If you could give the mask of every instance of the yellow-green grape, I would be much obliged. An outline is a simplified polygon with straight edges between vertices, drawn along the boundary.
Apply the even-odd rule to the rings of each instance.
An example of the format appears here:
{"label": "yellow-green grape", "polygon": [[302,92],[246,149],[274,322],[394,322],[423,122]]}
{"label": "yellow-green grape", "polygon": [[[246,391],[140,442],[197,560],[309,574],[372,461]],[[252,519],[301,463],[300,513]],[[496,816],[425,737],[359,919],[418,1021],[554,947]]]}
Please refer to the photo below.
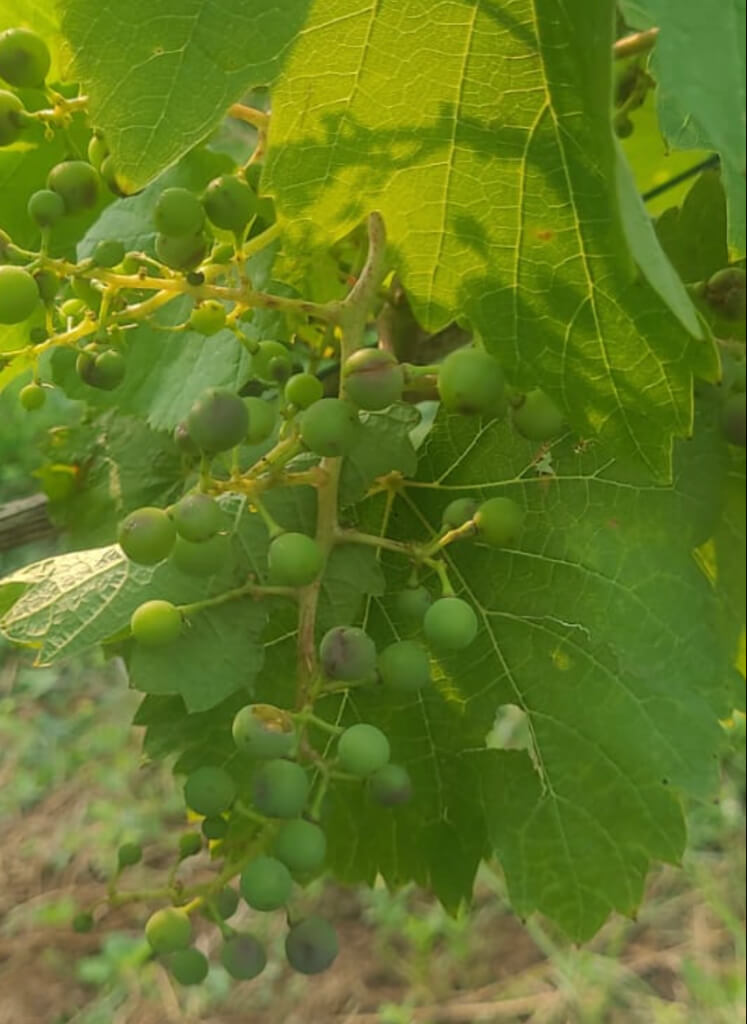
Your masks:
{"label": "yellow-green grape", "polygon": [[186,859],[199,853],[202,849],[202,838],[199,834],[192,832],[183,833],[179,838],[179,855],[180,859]]}
{"label": "yellow-green grape", "polygon": [[244,868],[240,880],[240,891],[247,904],[253,909],[264,912],[270,912],[283,906],[289,901],[294,882],[286,865],[276,858],[267,855],[257,857]]}
{"label": "yellow-green grape", "polygon": [[460,598],[452,597],[444,597],[435,601],[427,611],[424,618],[424,631],[429,644],[437,651],[448,652],[462,650],[469,646],[477,636],[478,626],[477,616],[471,606]]}
{"label": "yellow-green grape", "polygon": [[395,642],[384,649],[378,656],[378,673],[382,682],[393,689],[405,692],[413,692],[431,683],[430,661],[427,653],[421,645],[409,640]]}
{"label": "yellow-green grape", "polygon": [[356,681],[366,679],[372,675],[376,668],[376,648],[372,639],[360,627],[340,626],[331,628],[322,638],[319,649],[320,662],[326,676],[333,680]]}
{"label": "yellow-green grape", "polygon": [[237,748],[243,753],[257,759],[273,759],[287,756],[292,753],[296,743],[296,733],[293,720],[287,711],[268,704],[252,704],[241,708],[235,715],[232,725],[232,735]]}
{"label": "yellow-green grape", "polygon": [[215,912],[221,920],[226,920],[232,916],[238,908],[239,902],[239,896],[234,888],[227,886],[208,899],[201,909],[201,913],[206,917],[214,919]]}
{"label": "yellow-green grape", "polygon": [[94,133],[89,141],[87,148],[87,157],[90,164],[100,171],[103,162],[109,154],[109,149],[103,138],[98,134]]}
{"label": "yellow-green grape", "polygon": [[19,393],[19,399],[22,407],[28,411],[34,411],[44,406],[46,395],[45,389],[40,385],[36,383],[30,383],[22,388]]}
{"label": "yellow-green grape", "polygon": [[164,954],[171,953],[187,947],[190,942],[192,933],[191,922],[185,911],[171,907],[159,910],[152,914],[145,925],[145,935],[148,942],[154,952]]}
{"label": "yellow-green grape", "polygon": [[87,308],[86,303],[81,299],[76,297],[68,299],[62,302],[60,306],[60,311],[64,317],[78,318],[84,314]]}
{"label": "yellow-green grape", "polygon": [[387,763],[390,757],[390,744],[383,732],[376,727],[365,723],[358,723],[346,729],[339,738],[337,746],[338,763],[343,770],[358,776],[365,777],[376,771]]}
{"label": "yellow-green grape", "polygon": [[125,256],[125,249],[124,244],[120,241],[115,239],[99,240],[95,246],[91,255],[95,265],[102,268],[112,268],[120,264],[123,260]]}
{"label": "yellow-green grape", "polygon": [[138,564],[153,565],[169,556],[176,539],[176,527],[166,512],[159,508],[146,506],[132,512],[120,523],[118,531],[118,541],[127,557]]}
{"label": "yellow-green grape", "polygon": [[120,197],[127,197],[127,192],[116,168],[112,157],[108,155],[102,161],[99,168],[100,174],[102,179],[112,193]]}
{"label": "yellow-green grape", "polygon": [[335,398],[323,398],[313,404],[302,413],[300,420],[300,428],[301,438],[306,446],[317,455],[332,457],[345,455],[352,449],[357,437],[359,426],[358,414],[354,406],[347,401]]}
{"label": "yellow-green grape", "polygon": [[131,616],[130,627],[133,638],[145,647],[159,647],[175,641],[181,633],[182,625],[182,617],[177,607],[168,601],[155,599],[145,602],[138,607]]}
{"label": "yellow-green grape", "polygon": [[154,208],[154,221],[157,231],[165,236],[171,237],[194,236],[199,232],[203,225],[205,216],[205,212],[202,204],[195,194],[182,187],[172,187],[166,189],[159,195]]}
{"label": "yellow-green grape", "polygon": [[228,450],[241,443],[246,438],[249,426],[249,413],[243,400],[233,392],[223,388],[212,388],[205,392],[193,405],[187,417],[186,424],[191,437],[200,449],[209,453],[215,453]]}
{"label": "yellow-green grape", "polygon": [[65,205],[61,196],[50,189],[42,189],[35,192],[30,196],[27,206],[27,211],[30,218],[39,228],[50,228],[59,222],[65,213]]}
{"label": "yellow-green grape", "polygon": [[233,779],[226,770],[218,766],[205,765],[197,769],[188,776],[184,788],[185,803],[194,811],[207,817],[213,817],[220,814],[231,806],[236,796],[236,788]]}
{"label": "yellow-green grape", "polygon": [[73,160],[60,163],[51,169],[47,178],[47,188],[59,194],[63,200],[67,213],[74,213],[84,210],[93,208],[96,204],[99,192],[99,175],[91,165],[83,161]]}
{"label": "yellow-green grape", "polygon": [[142,858],[142,848],[138,843],[128,842],[120,846],[117,853],[118,867],[124,869],[139,863]]}
{"label": "yellow-green grape", "polygon": [[36,282],[30,273],[23,268],[12,266],[0,266],[0,324],[10,325],[19,323],[27,319],[37,307],[40,301],[39,291]]}
{"label": "yellow-green grape", "polygon": [[308,373],[299,373],[290,377],[285,384],[284,395],[286,401],[299,409],[304,409],[310,406],[323,397],[324,392],[322,383],[315,375]]}
{"label": "yellow-green grape", "polygon": [[533,389],[525,395],[521,404],[512,407],[511,415],[514,426],[521,435],[529,440],[541,442],[550,440],[561,433],[565,425],[565,418],[562,412],[553,401],[540,389]]}
{"label": "yellow-green grape", "polygon": [[246,933],[241,933],[231,937],[224,943],[221,954],[221,963],[230,976],[238,980],[251,980],[261,974],[267,962],[264,947],[253,935]]}
{"label": "yellow-green grape", "polygon": [[178,950],[170,955],[167,962],[169,970],[177,982],[184,986],[199,985],[206,979],[209,969],[208,959],[198,950],[193,948]]}
{"label": "yellow-green grape", "polygon": [[257,201],[255,194],[246,184],[234,176],[225,175],[211,181],[203,195],[203,202],[208,218],[214,226],[237,233],[242,232],[256,211]]}
{"label": "yellow-green grape", "polygon": [[207,241],[204,235],[200,234],[181,236],[170,236],[159,232],[155,240],[155,249],[158,259],[167,266],[175,270],[188,271],[197,267],[206,257],[208,248]]}
{"label": "yellow-green grape", "polygon": [[249,426],[247,434],[247,441],[251,444],[258,444],[268,439],[274,431],[277,421],[277,412],[275,407],[271,402],[255,397],[247,397],[244,401],[249,417]]}
{"label": "yellow-green grape", "polygon": [[82,300],[88,308],[98,311],[100,307],[102,295],[100,290],[89,279],[82,277],[73,277],[70,282],[70,286],[75,296]]}
{"label": "yellow-green grape", "polygon": [[314,539],[304,534],[295,532],[287,532],[275,537],[270,544],[268,551],[268,568],[271,581],[278,584],[293,587],[307,586],[317,578],[324,565],[324,556],[322,550]]}
{"label": "yellow-green grape", "polygon": [[362,348],[351,354],[343,364],[342,375],[347,397],[363,410],[382,410],[400,399],[404,388],[404,371],[394,355],[386,350],[374,348]]}
{"label": "yellow-green grape", "polygon": [[514,542],[522,530],[525,518],[525,510],[510,498],[498,497],[485,501],[478,509],[474,516],[474,521],[477,527],[480,538],[493,547],[503,547]]}
{"label": "yellow-green grape", "polygon": [[12,86],[20,88],[42,88],[49,70],[51,62],[49,50],[43,39],[33,31],[25,28],[9,28],[0,34],[0,76]]}
{"label": "yellow-green grape", "polygon": [[388,807],[396,806],[406,803],[412,798],[413,788],[409,774],[403,766],[392,763],[385,765],[372,774],[369,779],[369,788],[372,799],[378,804]]}
{"label": "yellow-green grape", "polygon": [[289,964],[300,973],[308,975],[315,975],[329,968],[339,953],[339,944],[335,930],[330,923],[318,916],[313,915],[292,926],[285,939],[285,951]]}
{"label": "yellow-green grape", "polygon": [[263,762],[256,771],[252,780],[252,793],[254,806],[260,813],[273,818],[294,818],[300,816],[306,805],[309,793],[309,782],[305,771],[300,765],[294,762],[279,759]]}
{"label": "yellow-green grape", "polygon": [[505,382],[502,368],[498,361],[486,352],[473,348],[461,348],[449,354],[439,368],[438,389],[442,404],[448,411],[468,415],[482,415],[503,416],[506,409]]}
{"label": "yellow-green grape", "polygon": [[478,506],[478,502],[471,498],[458,498],[449,503],[446,507],[442,515],[442,526],[449,529],[454,529],[460,527],[473,518]]}
{"label": "yellow-green grape", "polygon": [[183,497],[171,508],[170,513],[178,533],[184,540],[196,543],[207,541],[217,533],[223,524],[223,515],[220,507],[213,497],[199,493],[192,493]]}
{"label": "yellow-green grape", "polygon": [[206,336],[212,336],[225,326],[226,318],[226,310],[222,303],[217,300],[206,300],[193,309],[190,315],[189,322],[190,328],[197,332]]}
{"label": "yellow-green grape", "polygon": [[317,825],[302,819],[285,822],[277,832],[272,852],[290,871],[305,874],[316,871],[323,865],[326,855],[327,841],[323,830]]}
{"label": "yellow-green grape", "polygon": [[[60,287],[60,279],[53,271],[46,269],[35,271],[33,275],[35,281],[39,292],[40,297],[44,303],[49,304],[55,299]],[[43,331],[46,338],[46,330]]]}
{"label": "yellow-green grape", "polygon": [[95,355],[85,367],[81,376],[83,380],[91,386],[103,390],[113,390],[121,384],[126,372],[126,361],[122,353],[115,350],[109,349]]}

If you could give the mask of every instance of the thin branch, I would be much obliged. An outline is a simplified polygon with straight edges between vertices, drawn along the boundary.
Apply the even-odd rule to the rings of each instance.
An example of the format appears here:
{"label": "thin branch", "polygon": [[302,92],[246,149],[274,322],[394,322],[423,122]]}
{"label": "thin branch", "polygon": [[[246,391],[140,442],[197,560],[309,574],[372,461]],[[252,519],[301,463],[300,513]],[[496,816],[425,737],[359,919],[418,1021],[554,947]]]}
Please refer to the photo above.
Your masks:
{"label": "thin branch", "polygon": [[650,29],[634,33],[615,42],[613,46],[613,57],[616,61],[650,52],[654,47],[659,34],[659,28],[655,27]]}

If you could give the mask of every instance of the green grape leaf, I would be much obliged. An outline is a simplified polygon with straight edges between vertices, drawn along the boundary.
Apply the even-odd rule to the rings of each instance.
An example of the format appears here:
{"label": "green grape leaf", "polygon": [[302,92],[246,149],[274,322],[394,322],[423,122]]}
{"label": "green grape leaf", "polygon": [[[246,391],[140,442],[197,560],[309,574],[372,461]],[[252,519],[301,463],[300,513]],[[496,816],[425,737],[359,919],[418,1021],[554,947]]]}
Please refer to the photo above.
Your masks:
{"label": "green grape leaf", "polygon": [[723,0],[715,17],[713,8],[693,0],[623,0],[621,8],[627,22],[634,28],[658,27],[660,31],[651,60],[651,70],[658,83],[657,100],[661,129],[671,145],[681,149],[708,149],[720,154],[729,210],[729,240],[740,252],[745,250],[745,140],[744,121],[745,99],[745,0]]}
{"label": "green grape leaf", "polygon": [[[613,909],[630,915],[639,901],[651,860],[679,861],[686,835],[678,792],[709,795],[717,781],[717,754],[722,735],[719,719],[730,712],[728,669],[733,653],[715,627],[720,613],[712,585],[693,559],[693,548],[714,535],[729,482],[729,452],[714,443],[713,406],[699,407],[694,439],[676,446],[672,484],[657,487],[634,462],[613,461],[600,447],[568,435],[540,461],[534,446],[520,442],[505,424],[473,425],[459,417],[439,417],[421,452],[418,487],[406,488],[388,513],[383,496],[373,497],[361,512],[366,530],[377,534],[388,520],[387,535],[409,539],[436,534],[444,506],[454,497],[508,495],[528,508],[526,527],[517,544],[500,551],[466,540],[447,549],[448,571],[455,588],[478,612],[481,630],[468,650],[432,660],[433,689],[403,698],[362,688],[343,700],[329,698],[327,718],[377,723],[391,738],[394,759],[408,766],[415,783],[415,799],[386,820],[354,788],[336,797],[331,831],[332,863],[347,880],[370,879],[377,871],[394,884],[410,877],[430,886],[450,905],[469,894],[473,870],[486,844],[499,854],[517,911],[541,910],[577,939],[589,938]],[[402,635],[396,620],[395,596],[405,577],[400,557],[384,550],[381,563],[389,584],[385,597],[371,600],[363,623],[381,648]],[[528,723],[529,752],[480,752],[499,708],[516,706]]]}
{"label": "green grape leaf", "polygon": [[419,416],[412,406],[398,403],[384,413],[365,413],[355,445],[344,460],[340,484],[340,502],[342,506],[352,505],[361,500],[378,477],[396,471],[411,477],[415,471],[417,463],[416,453],[409,435],[419,422]]}
{"label": "green grape leaf", "polygon": [[202,610],[189,618],[178,641],[163,648],[147,648],[135,643],[128,664],[131,685],[145,693],[182,696],[188,712],[207,711],[236,691],[251,692],[253,681],[264,660],[261,636],[269,619],[267,602],[249,598]]}
{"label": "green grape leaf", "polygon": [[89,99],[90,118],[104,133],[118,171],[131,192],[143,186],[216,128],[229,105],[254,85],[269,84],[276,75],[297,32],[303,27],[310,0],[287,0],[280,6],[273,0],[256,0],[249,11],[241,6],[227,7],[214,0],[167,0],[156,8],[146,0],[65,0],[61,28],[72,50],[73,70]]}
{"label": "green grape leaf", "polygon": [[656,222],[656,231],[662,246],[672,264],[685,282],[692,283],[705,281],[717,271],[727,266],[729,259],[726,231],[726,201],[720,174],[716,171],[707,171],[700,175],[685,197],[681,207],[670,207],[659,216]]}
{"label": "green grape leaf", "polygon": [[[401,275],[419,317],[433,330],[446,324],[459,309],[523,385],[539,383],[564,407],[573,425],[587,436],[598,434],[615,452],[635,454],[660,478],[669,475],[672,434],[688,432],[691,415],[691,369],[705,358],[690,342],[703,335],[684,291],[662,266],[656,238],[642,230],[625,237],[617,189],[631,207],[632,180],[621,177],[610,117],[613,4],[567,5],[554,0],[539,11],[527,0],[512,5],[454,0],[427,8],[412,0],[387,0],[342,19],[330,16],[340,3],[318,2],[273,94],[273,119],[264,184],[298,236],[321,242],[344,235],[372,208],[383,214]],[[410,97],[423,94],[428,102],[413,104]]]}

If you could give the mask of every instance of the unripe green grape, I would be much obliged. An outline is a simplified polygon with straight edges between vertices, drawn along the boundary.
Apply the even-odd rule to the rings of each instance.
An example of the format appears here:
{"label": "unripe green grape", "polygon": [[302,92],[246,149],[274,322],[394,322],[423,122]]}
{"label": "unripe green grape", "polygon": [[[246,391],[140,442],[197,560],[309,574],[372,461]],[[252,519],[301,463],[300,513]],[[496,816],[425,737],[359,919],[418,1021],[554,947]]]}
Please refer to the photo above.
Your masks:
{"label": "unripe green grape", "polygon": [[36,383],[30,383],[22,388],[19,393],[19,398],[21,406],[28,411],[35,411],[42,407],[45,403],[46,393],[45,389],[40,385]]}
{"label": "unripe green grape", "polygon": [[99,175],[91,165],[83,161],[73,160],[60,163],[53,167],[47,176],[47,187],[60,195],[69,214],[93,208],[96,204],[99,192]]}
{"label": "unripe green grape", "polygon": [[202,838],[199,834],[192,832],[188,832],[181,835],[178,842],[179,856],[181,860],[198,854],[202,849]]}
{"label": "unripe green grape", "polygon": [[242,708],[236,713],[232,725],[232,735],[237,748],[242,752],[254,758],[263,760],[281,758],[291,754],[296,744],[296,734],[293,718],[285,711],[269,704],[251,704]]}
{"label": "unripe green grape", "polygon": [[126,360],[121,353],[113,349],[109,349],[99,353],[94,357],[91,365],[86,370],[85,381],[91,386],[101,390],[113,390],[121,384],[126,372]]}
{"label": "unripe green grape", "polygon": [[378,659],[378,671],[381,682],[394,689],[406,692],[413,692],[431,683],[430,663],[428,655],[422,646],[412,641],[404,640],[391,644],[380,653]]}
{"label": "unripe green grape", "polygon": [[93,915],[89,912],[79,912],[72,918],[72,928],[77,933],[87,933],[91,931],[94,925],[94,920]]}
{"label": "unripe green grape", "polygon": [[231,262],[235,254],[235,249],[233,245],[229,243],[217,243],[214,247],[210,255],[210,262],[217,264],[225,264]]}
{"label": "unripe green grape", "polygon": [[480,538],[491,546],[500,548],[510,544],[515,541],[521,532],[525,518],[525,510],[511,499],[503,497],[496,497],[488,500],[481,504],[474,516],[474,521],[477,527]]}
{"label": "unripe green grape", "polygon": [[460,498],[454,500],[447,505],[442,515],[442,525],[447,528],[452,529],[460,527],[473,518],[478,506],[478,502],[471,498]]}
{"label": "unripe green grape", "polygon": [[100,171],[103,162],[109,154],[109,148],[101,136],[94,134],[89,141],[87,148],[87,155],[88,161],[95,169]]}
{"label": "unripe green grape", "polygon": [[120,197],[126,197],[128,193],[125,188],[113,160],[112,155],[107,155],[102,161],[99,168],[98,168],[102,179],[112,193]]}
{"label": "unripe green grape", "polygon": [[171,508],[170,513],[178,534],[184,540],[196,543],[207,541],[217,533],[223,524],[223,514],[219,505],[212,497],[199,493],[191,493],[183,497]]}
{"label": "unripe green grape", "polygon": [[205,212],[202,204],[195,194],[182,187],[170,187],[161,192],[155,204],[153,215],[156,230],[164,236],[172,237],[195,236],[204,224]]}
{"label": "unripe green grape", "polygon": [[200,234],[181,236],[170,236],[160,233],[156,235],[155,244],[156,255],[161,262],[170,268],[182,271],[188,271],[194,269],[205,259],[207,252],[207,241],[204,235]]}
{"label": "unripe green grape", "polygon": [[227,886],[211,897],[211,905],[203,908],[203,914],[208,917],[212,918],[211,907],[218,915],[220,919],[226,920],[232,916],[238,908],[239,902],[239,896],[234,888]]}
{"label": "unripe green grape", "polygon": [[221,963],[230,976],[238,980],[251,980],[261,974],[266,964],[266,953],[260,942],[253,936],[247,933],[241,933],[233,936],[224,943],[221,954]]}
{"label": "unripe green grape", "polygon": [[84,301],[77,297],[65,300],[60,307],[60,311],[63,316],[77,318],[83,315],[87,307]]}
{"label": "unripe green grape", "polygon": [[0,90],[0,147],[12,145],[21,134],[26,122],[27,113],[21,100],[14,94],[5,90]]}
{"label": "unripe green grape", "polygon": [[181,632],[182,626],[182,616],[178,609],[171,602],[157,599],[145,602],[138,607],[131,616],[130,627],[133,638],[145,647],[159,647],[171,643],[177,639]]}
{"label": "unripe green grape", "polygon": [[[41,300],[50,305],[58,293],[60,286],[60,280],[54,272],[49,270],[38,270],[33,275]],[[32,328],[32,331],[37,330],[42,330],[45,337],[39,340],[45,340],[47,331],[43,328]]]}
{"label": "unripe green grape", "polygon": [[347,397],[360,408],[366,410],[377,410],[384,409],[400,399],[404,388],[404,371],[394,355],[389,351],[373,348],[362,348],[351,354],[345,361],[342,371],[343,380]]}
{"label": "unripe green grape", "polygon": [[277,420],[277,413],[275,407],[272,403],[257,397],[249,397],[244,400],[249,418],[249,428],[247,434],[247,441],[251,444],[258,444],[268,439],[273,433]]}
{"label": "unripe green grape", "polygon": [[285,401],[299,409],[306,409],[323,397],[324,390],[322,383],[315,375],[308,373],[300,373],[291,376],[285,384],[284,393]]}
{"label": "unripe green grape", "polygon": [[224,818],[220,816],[212,816],[204,819],[201,826],[202,833],[207,840],[219,840],[225,838],[228,832],[228,824]]}
{"label": "unripe green grape", "polygon": [[199,448],[192,439],[185,423],[179,423],[174,431],[174,441],[177,446],[184,454],[191,455],[195,455],[199,454]]}
{"label": "unripe green grape", "polygon": [[721,423],[723,435],[730,444],[744,448],[746,444],[746,406],[747,398],[744,393],[737,392],[728,397],[724,403],[722,410]]}
{"label": "unripe green grape", "polygon": [[117,852],[118,867],[121,869],[136,865],[142,858],[142,849],[140,845],[136,843],[129,842],[121,845]]}
{"label": "unripe green grape", "polygon": [[97,242],[92,253],[92,258],[96,266],[103,268],[111,268],[120,264],[123,260],[125,256],[125,249],[124,245],[121,241],[114,239],[105,239]]}
{"label": "unripe green grape", "polygon": [[277,584],[294,587],[307,586],[317,578],[324,565],[324,556],[322,550],[314,539],[304,534],[296,532],[286,532],[275,537],[270,544],[268,551],[268,568],[271,581]]}
{"label": "unripe green grape", "polygon": [[33,345],[40,344],[47,340],[47,332],[45,328],[39,325],[38,325],[31,328],[29,332],[29,342]]}
{"label": "unripe green grape", "polygon": [[284,823],[277,832],[273,848],[274,856],[284,863],[289,870],[298,873],[305,874],[316,871],[323,865],[326,855],[327,841],[323,830],[317,825],[302,819]]}
{"label": "unripe green grape", "polygon": [[192,933],[191,923],[186,911],[170,907],[158,910],[150,916],[145,926],[145,937],[154,952],[164,954],[175,952],[188,946],[190,942]]}
{"label": "unripe green grape", "polygon": [[521,404],[512,408],[512,420],[515,428],[526,439],[538,442],[548,441],[560,434],[565,427],[565,419],[562,412],[553,401],[540,389],[533,389],[526,394]]}
{"label": "unripe green grape", "polygon": [[75,277],[70,281],[70,286],[74,294],[86,304],[89,309],[98,310],[100,306],[102,296],[100,291],[94,285],[91,281],[83,277]]}
{"label": "unripe green grape", "polygon": [[484,415],[503,416],[506,408],[504,375],[500,363],[485,351],[473,348],[463,348],[450,353],[440,366],[438,378],[438,389],[442,404],[448,411],[468,415]]}
{"label": "unripe green grape", "polygon": [[171,561],[182,572],[190,576],[206,578],[220,572],[228,559],[231,548],[229,536],[221,533],[206,541],[196,543],[187,541],[177,536],[171,556]]}
{"label": "unripe green grape", "polygon": [[193,405],[186,419],[187,428],[191,437],[199,448],[211,454],[231,449],[245,440],[249,426],[249,414],[243,400],[233,392],[223,388],[213,388],[206,391]]}
{"label": "unripe green grape", "polygon": [[743,267],[728,267],[717,272],[709,278],[706,287],[705,297],[707,302],[723,317],[728,320],[735,321],[745,320],[747,275]]}
{"label": "unripe green grape", "polygon": [[236,233],[242,232],[256,211],[257,201],[255,194],[246,184],[234,176],[224,175],[210,182],[203,195],[204,208],[211,223],[216,227]]}
{"label": "unripe green grape", "polygon": [[422,586],[407,587],[397,595],[395,605],[397,613],[403,618],[414,623],[422,622],[424,616],[432,602],[432,598],[428,590]]}
{"label": "unripe green grape", "polygon": [[618,138],[624,139],[630,137],[634,131],[634,124],[631,118],[622,112],[613,119],[613,128]]}
{"label": "unripe green grape", "polygon": [[320,456],[335,457],[344,455],[349,452],[355,443],[359,427],[358,415],[354,407],[347,401],[335,398],[322,398],[304,411],[300,418],[300,432],[303,442],[311,451]]}
{"label": "unripe green grape", "polygon": [[460,598],[452,597],[443,597],[434,602],[425,614],[424,621],[424,632],[429,643],[435,650],[445,652],[462,650],[469,646],[475,639],[478,629],[478,618],[471,606]]}
{"label": "unripe green grape", "polygon": [[340,767],[345,771],[358,776],[364,777],[379,769],[388,762],[391,753],[388,739],[377,727],[364,723],[359,723],[346,729],[339,738],[337,746],[337,756]]}
{"label": "unripe green grape", "polygon": [[33,193],[28,201],[27,210],[30,219],[40,228],[49,228],[58,223],[65,213],[65,205],[61,196],[50,189],[42,189]]}
{"label": "unripe green grape", "polygon": [[236,787],[233,779],[226,770],[218,766],[204,765],[193,772],[187,777],[184,788],[184,796],[187,806],[196,813],[209,817],[217,816],[230,807],[236,797]]}
{"label": "unripe green grape", "polygon": [[51,61],[49,50],[43,39],[37,33],[25,28],[9,28],[0,34],[0,76],[12,86],[22,88],[41,88],[50,69]]}
{"label": "unripe green grape", "polygon": [[119,525],[117,539],[125,554],[130,560],[143,565],[153,565],[161,561],[169,555],[174,546],[176,535],[175,525],[166,512],[160,508],[145,506],[130,513]]}
{"label": "unripe green grape", "polygon": [[319,650],[320,661],[325,674],[331,680],[359,681],[372,675],[376,667],[376,649],[373,641],[361,628],[349,626],[338,626],[329,630],[322,639]]}
{"label": "unripe green grape", "polygon": [[[276,382],[280,379],[286,379],[291,372],[292,366],[290,353],[286,346],[276,341],[262,341],[253,355],[251,364],[252,374],[258,379],[272,383]],[[278,363],[273,362],[278,359]]]}
{"label": "unripe green grape", "polygon": [[189,324],[191,329],[206,336],[212,336],[225,326],[226,318],[226,310],[222,303],[217,300],[206,300],[193,309],[190,315]]}
{"label": "unripe green grape", "polygon": [[0,266],[0,324],[13,325],[26,320],[34,311],[39,303],[40,299],[38,288],[31,274],[23,268],[12,266]]}
{"label": "unripe green grape", "polygon": [[315,975],[329,968],[339,953],[339,944],[335,930],[330,923],[318,916],[313,915],[291,927],[285,941],[285,951],[289,964],[300,973],[308,975]]}
{"label": "unripe green grape", "polygon": [[198,985],[202,983],[208,975],[209,967],[208,959],[198,950],[193,948],[188,948],[172,953],[169,957],[167,963],[170,972],[177,982],[185,986]]}
{"label": "unripe green grape", "polygon": [[294,818],[300,816],[306,805],[309,793],[309,782],[306,773],[302,767],[294,762],[279,759],[264,762],[256,771],[252,780],[252,797],[255,808],[263,815],[274,818]]}
{"label": "unripe green grape", "polygon": [[380,805],[388,807],[404,804],[411,799],[413,790],[412,784],[409,774],[405,768],[397,764],[389,763],[371,775],[369,781],[370,793],[373,800]]}
{"label": "unripe green grape", "polygon": [[243,870],[240,880],[240,889],[242,897],[251,908],[263,912],[270,912],[283,906],[289,901],[294,882],[286,865],[276,858],[264,855],[257,858],[249,863]]}

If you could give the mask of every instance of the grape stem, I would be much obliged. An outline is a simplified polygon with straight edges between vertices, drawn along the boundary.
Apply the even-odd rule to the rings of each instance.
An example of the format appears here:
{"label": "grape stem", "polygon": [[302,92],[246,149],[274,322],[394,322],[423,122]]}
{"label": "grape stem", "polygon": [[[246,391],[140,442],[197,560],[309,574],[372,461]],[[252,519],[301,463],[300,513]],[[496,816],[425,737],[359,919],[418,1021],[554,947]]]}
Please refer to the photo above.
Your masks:
{"label": "grape stem", "polygon": [[188,616],[207,608],[217,606],[227,602],[249,596],[257,598],[275,596],[295,598],[297,592],[293,587],[257,585],[253,582],[249,582],[240,587],[224,592],[218,595],[185,605],[178,606],[180,611],[183,615]]}
{"label": "grape stem", "polygon": [[235,103],[230,106],[227,112],[229,116],[251,125],[259,130],[266,130],[269,125],[269,116],[264,112],[258,109],[239,103]]}

